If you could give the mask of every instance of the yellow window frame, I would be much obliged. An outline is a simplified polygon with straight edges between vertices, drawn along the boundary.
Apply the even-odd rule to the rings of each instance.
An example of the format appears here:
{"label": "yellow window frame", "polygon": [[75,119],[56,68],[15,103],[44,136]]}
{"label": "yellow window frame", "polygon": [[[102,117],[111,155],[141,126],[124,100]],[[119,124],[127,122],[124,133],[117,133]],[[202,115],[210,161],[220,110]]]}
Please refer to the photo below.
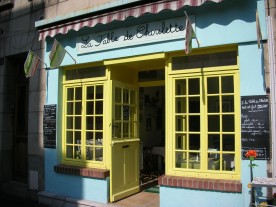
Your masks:
{"label": "yellow window frame", "polygon": [[[167,110],[166,115],[170,118],[173,114],[173,121],[168,121],[166,124],[166,174],[170,175],[209,178],[217,178],[222,175],[226,179],[230,179],[235,180],[240,179],[240,160],[241,154],[240,150],[241,146],[240,127],[240,92],[238,62],[238,56],[237,59],[237,65],[215,67],[180,70],[172,71],[172,58],[178,56],[183,56],[183,53],[175,53],[169,55],[167,65],[167,74],[168,74],[166,82],[167,86],[166,90],[167,96],[167,103],[166,101]],[[234,79],[234,98],[235,116],[234,114],[235,129],[234,133],[235,139],[235,171],[212,170],[208,170],[206,159],[203,158],[200,169],[184,169],[175,167],[176,160],[175,151],[176,148],[175,137],[176,132],[175,125],[175,89],[174,81],[183,78],[188,78],[199,77],[204,87],[201,87],[201,104],[206,98],[207,94],[204,94],[204,88],[206,89],[207,85],[206,81],[207,77],[218,76],[224,76],[226,75],[233,75]],[[201,146],[200,146],[203,150],[207,150],[207,141],[203,142],[202,141],[207,139],[207,104],[202,105],[201,117],[205,117],[200,120],[201,125],[200,134],[204,134],[201,138]],[[210,49],[211,52],[215,52],[236,50],[235,46],[230,48],[226,48]],[[208,50],[203,50],[201,51],[197,51],[195,54],[208,53]]]}

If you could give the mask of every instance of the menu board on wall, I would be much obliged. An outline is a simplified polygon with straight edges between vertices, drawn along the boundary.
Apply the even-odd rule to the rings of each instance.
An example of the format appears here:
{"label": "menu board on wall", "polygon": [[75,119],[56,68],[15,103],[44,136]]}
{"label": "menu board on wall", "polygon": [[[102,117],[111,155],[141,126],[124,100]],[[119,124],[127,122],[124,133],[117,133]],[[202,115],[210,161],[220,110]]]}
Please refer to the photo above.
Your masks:
{"label": "menu board on wall", "polygon": [[56,148],[56,105],[54,104],[52,105],[44,105],[43,122],[43,128],[44,144],[44,148]]}
{"label": "menu board on wall", "polygon": [[249,159],[245,157],[246,150],[253,149],[257,151],[257,157],[254,159],[262,160],[266,160],[270,158],[270,152],[269,129],[269,101],[268,96],[264,95],[260,95],[256,96],[241,96],[241,127],[242,149],[242,155],[243,159]]}

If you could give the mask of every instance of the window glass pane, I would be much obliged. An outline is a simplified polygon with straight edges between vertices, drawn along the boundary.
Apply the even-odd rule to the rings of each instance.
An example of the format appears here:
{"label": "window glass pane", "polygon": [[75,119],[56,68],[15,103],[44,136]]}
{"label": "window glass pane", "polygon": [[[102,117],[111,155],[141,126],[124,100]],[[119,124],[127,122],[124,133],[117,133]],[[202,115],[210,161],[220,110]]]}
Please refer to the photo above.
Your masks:
{"label": "window glass pane", "polygon": [[210,94],[218,94],[219,92],[219,77],[209,77],[211,78],[207,78],[207,93]]}
{"label": "window glass pane", "polygon": [[82,157],[81,148],[80,144],[79,146],[75,146],[74,148],[75,154],[75,159],[81,159]]}
{"label": "window glass pane", "polygon": [[176,80],[176,85],[175,87],[176,95],[186,95],[187,91],[186,93],[186,79],[182,80]]}
{"label": "window glass pane", "polygon": [[75,144],[81,144],[81,132],[79,131],[75,131],[74,135],[75,133]]}
{"label": "window glass pane", "polygon": [[66,149],[66,158],[73,158],[73,146],[67,146]]}
{"label": "window glass pane", "polygon": [[87,131],[86,134],[86,139],[90,144],[92,141],[92,144],[94,139],[93,132]]}
{"label": "window glass pane", "polygon": [[66,143],[71,144],[73,143],[73,132],[71,131],[67,131],[66,134]]}
{"label": "window glass pane", "polygon": [[[178,168],[188,168],[188,166],[187,153],[185,152],[176,152],[175,156],[176,156],[175,162],[176,160],[175,166]],[[191,166],[190,167],[191,169]]]}
{"label": "window glass pane", "polygon": [[[208,137],[208,151],[211,153],[220,150],[220,135],[218,134],[209,134]],[[209,158],[210,156],[210,155],[209,153]]]}
{"label": "window glass pane", "polygon": [[208,162],[208,170],[220,170],[220,164],[221,162],[219,158],[212,158],[210,159],[209,157]]}
{"label": "window glass pane", "polygon": [[87,99],[94,99],[94,86],[88,86],[87,89]]}
{"label": "window glass pane", "polygon": [[97,117],[96,118],[96,130],[102,130],[103,128],[103,117],[101,116]]}
{"label": "window glass pane", "polygon": [[81,117],[79,116],[80,117],[75,117],[75,129],[81,129]]}
{"label": "window glass pane", "polygon": [[104,77],[105,75],[105,66],[96,66],[94,67],[84,68],[80,69],[66,70],[66,80],[72,80],[83,79],[97,77]]}
{"label": "window glass pane", "polygon": [[230,95],[232,96],[222,96],[222,112],[234,112],[234,95]]}
{"label": "window glass pane", "polygon": [[91,147],[87,146],[86,149],[86,160],[94,160],[94,158],[93,147]]}
{"label": "window glass pane", "polygon": [[73,129],[73,117],[67,117],[67,123],[66,121],[67,124],[66,129]]}
{"label": "window glass pane", "polygon": [[94,117],[86,117],[86,129],[89,130],[93,130],[94,128],[94,124],[93,126],[94,121]]}
{"label": "window glass pane", "polygon": [[67,115],[73,115],[73,102],[67,102]]}
{"label": "window glass pane", "polygon": [[200,135],[198,134],[190,134],[189,137],[189,150],[199,150],[200,148]]}
{"label": "window glass pane", "polygon": [[96,153],[96,161],[102,161],[103,159],[102,160],[103,154],[103,148],[95,148],[96,152],[95,155]]}
{"label": "window glass pane", "polygon": [[70,100],[74,100],[74,88],[67,88],[67,100],[72,101]]}
{"label": "window glass pane", "polygon": [[200,117],[199,115],[197,116],[189,116],[189,129],[190,133],[191,131],[195,132],[199,132],[200,130]]}
{"label": "window glass pane", "polygon": [[235,155],[233,154],[223,154],[223,170],[229,171],[233,171],[235,169],[235,165],[234,161],[235,159]]}
{"label": "window glass pane", "polygon": [[224,76],[221,78],[222,84],[222,93],[234,93],[234,83],[233,76]]}
{"label": "window glass pane", "polygon": [[186,131],[187,128],[186,127],[187,123],[186,125],[186,116],[176,116],[176,131],[181,131],[179,132],[183,131],[182,132]]}
{"label": "window glass pane", "polygon": [[208,115],[208,131],[211,132],[219,132],[220,130],[220,116],[218,115]]}
{"label": "window glass pane", "polygon": [[76,89],[75,87],[75,100],[81,100],[82,98],[82,88],[81,87],[77,87]]}
{"label": "window glass pane", "polygon": [[235,136],[230,134],[227,134],[222,136],[223,140],[223,151],[234,151],[235,149]]}
{"label": "window glass pane", "polygon": [[234,115],[223,115],[222,118],[222,128],[223,132],[234,132]]}
{"label": "window glass pane", "polygon": [[187,101],[186,103],[186,98],[176,98],[176,113],[186,113],[186,105]]}
{"label": "window glass pane", "polygon": [[189,100],[189,113],[200,113],[200,97],[190,97]]}
{"label": "window glass pane", "polygon": [[96,107],[95,114],[103,114],[103,101],[96,101]]}
{"label": "window glass pane", "polygon": [[176,149],[186,150],[187,148],[187,144],[186,135],[182,135],[178,134],[180,135],[176,135]]}
{"label": "window glass pane", "polygon": [[86,106],[86,114],[89,115],[93,115],[94,113],[94,102],[92,101],[87,101]]}
{"label": "window glass pane", "polygon": [[233,65],[237,65],[237,52],[235,51],[226,51],[228,52],[224,52],[205,54],[187,56],[173,57],[172,60],[172,69],[175,70],[189,69],[196,68],[214,67],[219,66]]}
{"label": "window glass pane", "polygon": [[101,85],[97,86],[96,87],[96,99],[103,99],[103,86]]}
{"label": "window glass pane", "polygon": [[194,79],[190,79],[188,80],[189,86],[188,85],[189,89],[189,95],[196,95],[200,94],[200,88],[199,83],[200,83],[198,78]]}
{"label": "window glass pane", "polygon": [[206,97],[208,98],[208,113],[218,113],[220,108],[219,96],[210,96]]}
{"label": "window glass pane", "polygon": [[81,115],[82,109],[82,107],[81,102],[76,102],[75,105],[75,115]]}

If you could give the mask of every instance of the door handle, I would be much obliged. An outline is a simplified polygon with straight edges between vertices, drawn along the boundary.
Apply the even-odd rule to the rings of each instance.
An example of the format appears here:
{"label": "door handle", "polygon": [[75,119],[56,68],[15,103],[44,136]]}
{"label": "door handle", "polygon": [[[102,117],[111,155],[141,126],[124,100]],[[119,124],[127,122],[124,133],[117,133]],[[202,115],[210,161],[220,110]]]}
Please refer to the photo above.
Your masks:
{"label": "door handle", "polygon": [[123,148],[129,148],[129,145],[125,145],[123,146],[121,147]]}

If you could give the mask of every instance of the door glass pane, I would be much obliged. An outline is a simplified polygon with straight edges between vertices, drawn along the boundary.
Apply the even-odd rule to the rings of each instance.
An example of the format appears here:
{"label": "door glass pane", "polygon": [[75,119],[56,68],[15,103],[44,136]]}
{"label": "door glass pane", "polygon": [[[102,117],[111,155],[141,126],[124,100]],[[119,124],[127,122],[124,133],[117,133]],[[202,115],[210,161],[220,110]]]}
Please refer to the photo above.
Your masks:
{"label": "door glass pane", "polygon": [[80,102],[75,102],[75,115],[81,115],[82,107],[82,103]]}
{"label": "door glass pane", "polygon": [[96,124],[95,122],[96,126],[96,130],[102,130],[103,128],[103,117],[102,116],[98,116],[97,118],[96,116]]}
{"label": "door glass pane", "polygon": [[67,115],[73,115],[73,102],[67,102]]}
{"label": "door glass pane", "polygon": [[94,125],[92,124],[94,124],[93,120],[94,122],[94,117],[89,116],[91,117],[86,117],[86,129],[89,130],[93,130],[94,129]]}
{"label": "door glass pane", "polygon": [[75,129],[81,129],[81,117],[79,116],[80,117],[75,117]]}
{"label": "door glass pane", "polygon": [[[220,135],[218,134],[209,134],[208,137],[208,151],[211,151],[209,152],[214,153],[216,151],[220,150]],[[210,158],[210,155],[209,156]]]}
{"label": "door glass pane", "polygon": [[81,132],[79,131],[75,131],[74,135],[75,133],[75,144],[81,144]]}
{"label": "door glass pane", "polygon": [[129,90],[127,89],[123,89],[123,103],[129,103]]}
{"label": "door glass pane", "polygon": [[207,79],[207,93],[210,94],[218,94],[219,92],[219,77],[210,77],[208,78]]}
{"label": "door glass pane", "polygon": [[117,103],[121,103],[121,102],[122,98],[121,100],[122,95],[121,92],[121,88],[116,87],[115,90],[115,102]]}
{"label": "door glass pane", "polygon": [[94,113],[94,101],[87,101],[86,106],[86,114],[89,115],[93,115]]}
{"label": "door glass pane", "polygon": [[71,131],[67,131],[66,134],[66,143],[71,144],[73,143],[73,132]]}
{"label": "door glass pane", "polygon": [[67,124],[66,129],[73,129],[73,117],[67,117],[67,121],[66,122]]}
{"label": "door glass pane", "polygon": [[96,101],[96,105],[95,114],[99,114],[97,115],[102,114],[103,114],[103,101]]}
{"label": "door glass pane", "polygon": [[116,120],[121,120],[122,119],[121,106],[119,105],[115,105],[115,120],[118,121]]}
{"label": "door glass pane", "polygon": [[73,158],[73,147],[71,146],[67,146],[66,149],[66,158]]}

